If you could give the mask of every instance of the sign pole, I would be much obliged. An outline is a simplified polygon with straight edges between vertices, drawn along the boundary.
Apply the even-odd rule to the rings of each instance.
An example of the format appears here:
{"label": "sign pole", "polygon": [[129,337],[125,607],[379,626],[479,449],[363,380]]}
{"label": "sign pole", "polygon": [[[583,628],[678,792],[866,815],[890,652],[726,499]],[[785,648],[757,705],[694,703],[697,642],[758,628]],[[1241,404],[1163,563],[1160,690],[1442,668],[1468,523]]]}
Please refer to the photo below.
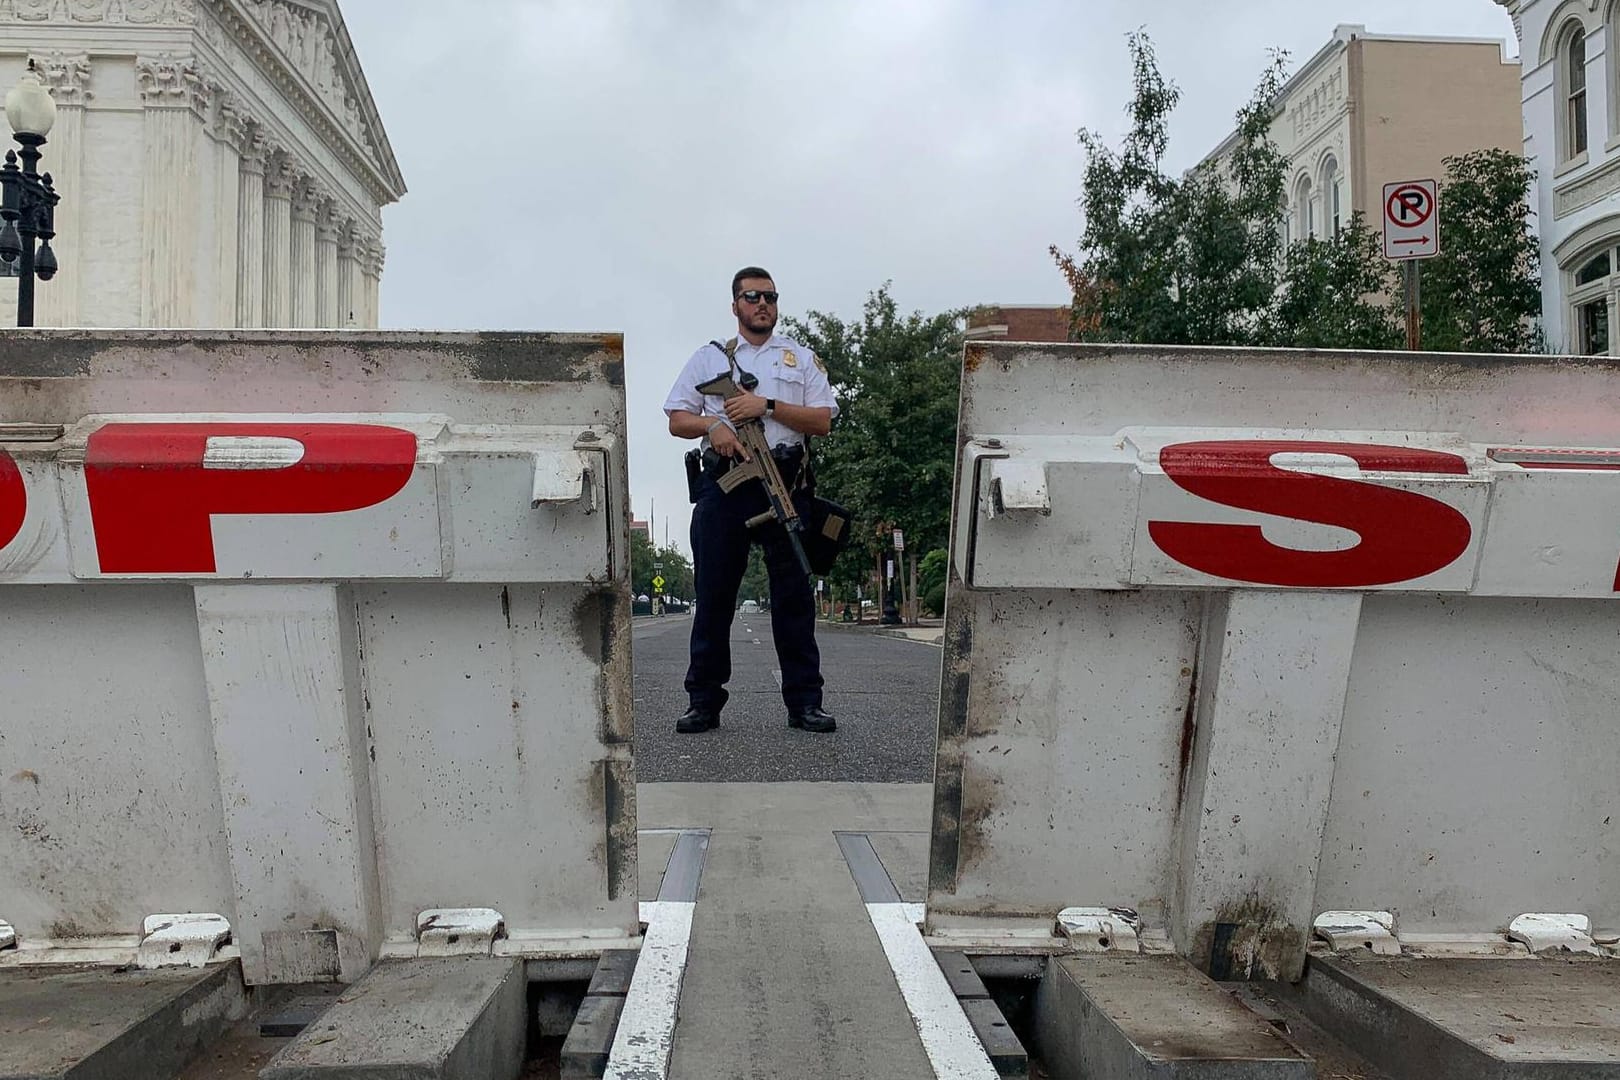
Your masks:
{"label": "sign pole", "polygon": [[1404,262],[1405,278],[1407,350],[1418,351],[1421,347],[1420,271],[1420,259],[1409,259]]}

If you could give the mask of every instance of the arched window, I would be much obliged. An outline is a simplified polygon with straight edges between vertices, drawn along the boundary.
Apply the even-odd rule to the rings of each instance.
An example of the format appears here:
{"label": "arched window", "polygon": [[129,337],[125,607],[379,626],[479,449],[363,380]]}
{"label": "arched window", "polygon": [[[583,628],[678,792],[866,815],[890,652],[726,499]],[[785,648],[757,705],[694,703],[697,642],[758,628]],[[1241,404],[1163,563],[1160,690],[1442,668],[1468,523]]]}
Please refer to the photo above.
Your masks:
{"label": "arched window", "polygon": [[1601,249],[1590,249],[1567,265],[1570,276],[1568,290],[1571,317],[1570,338],[1573,351],[1588,355],[1607,355],[1611,353],[1610,313],[1619,279],[1616,275],[1618,253],[1614,241],[1610,240]]}
{"label": "arched window", "polygon": [[1339,236],[1343,228],[1341,208],[1341,179],[1335,157],[1329,155],[1324,163],[1322,170],[1322,194],[1326,234],[1331,239]]}
{"label": "arched window", "polygon": [[1299,179],[1295,189],[1296,217],[1298,238],[1302,240],[1315,236],[1316,224],[1311,179],[1307,176]]}
{"label": "arched window", "polygon": [[1559,157],[1561,162],[1573,161],[1586,153],[1588,148],[1586,46],[1585,27],[1577,20],[1572,20],[1560,36],[1558,73],[1560,94],[1559,141]]}

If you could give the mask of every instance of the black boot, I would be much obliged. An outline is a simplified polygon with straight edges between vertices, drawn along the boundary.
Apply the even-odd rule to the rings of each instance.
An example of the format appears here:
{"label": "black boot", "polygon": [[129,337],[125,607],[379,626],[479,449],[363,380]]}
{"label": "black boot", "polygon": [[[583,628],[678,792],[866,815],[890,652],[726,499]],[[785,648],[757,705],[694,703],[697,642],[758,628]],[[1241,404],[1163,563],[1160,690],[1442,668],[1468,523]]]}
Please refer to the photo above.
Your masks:
{"label": "black boot", "polygon": [[816,733],[828,733],[836,730],[836,719],[818,705],[807,708],[789,709],[788,727]]}
{"label": "black boot", "polygon": [[719,713],[692,707],[676,721],[676,732],[681,733],[700,733],[719,728]]}

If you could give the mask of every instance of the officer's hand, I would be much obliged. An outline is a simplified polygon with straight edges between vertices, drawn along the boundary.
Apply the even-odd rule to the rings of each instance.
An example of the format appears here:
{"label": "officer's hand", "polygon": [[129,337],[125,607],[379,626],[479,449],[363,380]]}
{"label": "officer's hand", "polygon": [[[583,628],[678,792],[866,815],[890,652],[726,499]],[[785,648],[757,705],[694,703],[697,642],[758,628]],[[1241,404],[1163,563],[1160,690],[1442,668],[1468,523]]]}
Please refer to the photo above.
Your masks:
{"label": "officer's hand", "polygon": [[749,456],[734,431],[723,423],[713,429],[709,434],[710,445],[716,452],[727,458],[739,458],[745,462],[750,460]]}
{"label": "officer's hand", "polygon": [[734,424],[763,416],[766,409],[766,399],[754,393],[746,392],[725,400],[724,405],[727,416]]}

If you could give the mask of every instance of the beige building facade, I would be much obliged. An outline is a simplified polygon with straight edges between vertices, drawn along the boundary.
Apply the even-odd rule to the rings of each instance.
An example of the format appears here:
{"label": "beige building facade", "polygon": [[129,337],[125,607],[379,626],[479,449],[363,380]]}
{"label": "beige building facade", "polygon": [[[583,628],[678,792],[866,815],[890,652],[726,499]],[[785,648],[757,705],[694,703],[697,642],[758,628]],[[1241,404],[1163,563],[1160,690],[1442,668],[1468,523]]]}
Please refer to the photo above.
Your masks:
{"label": "beige building facade", "polygon": [[[246,327],[375,328],[384,258],[381,209],[404,195],[405,185],[335,0],[0,0],[0,90],[15,85],[31,61],[56,100],[58,114],[39,167],[51,172],[63,199],[56,214],[58,276],[36,287],[36,319],[39,326],[214,328]],[[0,325],[15,324],[15,279],[0,277]]]}
{"label": "beige building facade", "polygon": [[[1444,178],[1444,157],[1492,147],[1518,151],[1522,141],[1519,116],[1519,64],[1506,56],[1503,42],[1479,39],[1416,37],[1369,34],[1362,25],[1339,25],[1330,41],[1285,82],[1269,134],[1290,163],[1285,230],[1286,239],[1334,236],[1359,211],[1370,229],[1380,229],[1383,184],[1400,180]],[[1236,145],[1236,132],[1206,157],[1206,162],[1221,162]]]}

